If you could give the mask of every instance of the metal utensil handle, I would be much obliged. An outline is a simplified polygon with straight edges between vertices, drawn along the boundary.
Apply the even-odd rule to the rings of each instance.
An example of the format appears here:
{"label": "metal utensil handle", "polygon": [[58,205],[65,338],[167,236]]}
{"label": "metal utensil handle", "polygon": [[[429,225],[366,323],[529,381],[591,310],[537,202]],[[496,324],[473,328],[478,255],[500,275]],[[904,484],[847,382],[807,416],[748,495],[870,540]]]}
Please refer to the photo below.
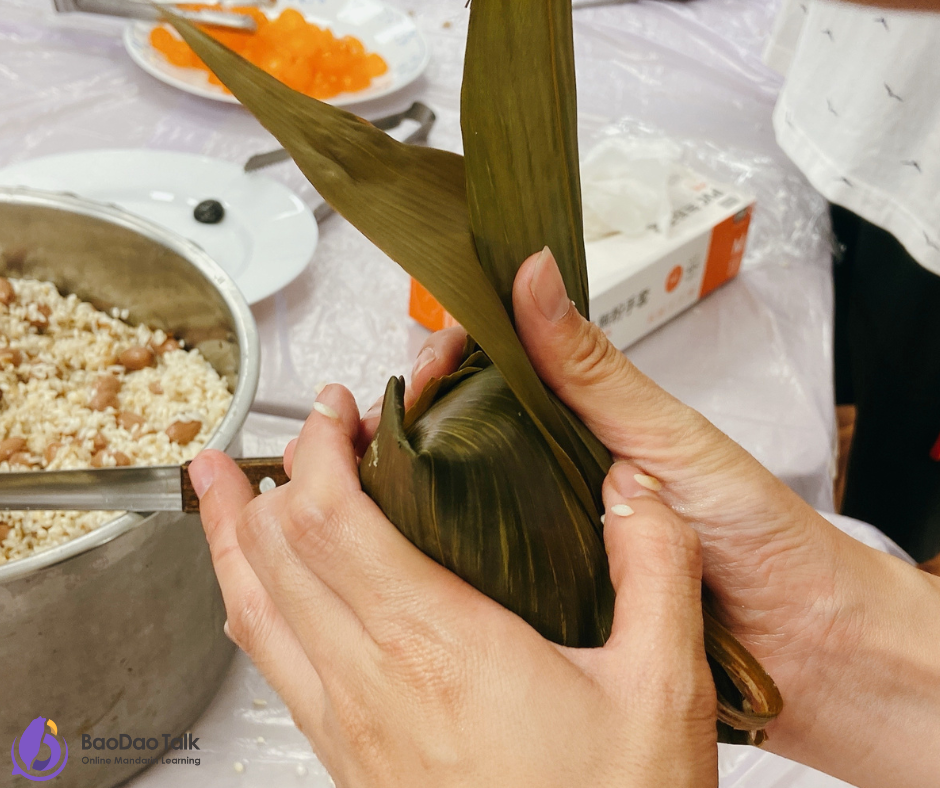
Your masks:
{"label": "metal utensil handle", "polygon": [[[171,2],[140,2],[136,0],[54,0],[54,5],[57,12],[62,13],[79,12],[152,21],[158,21],[163,18],[158,6],[162,5],[171,6]],[[256,22],[249,16],[212,10],[190,11],[174,8],[175,13],[184,18],[200,24],[238,30],[252,31],[256,29]]]}
{"label": "metal utensil handle", "polygon": [[163,466],[139,466],[115,468],[12,472],[0,474],[0,510],[25,510],[134,511],[142,512],[159,511],[180,511],[182,502],[180,492],[180,473],[178,465]]}
{"label": "metal utensil handle", "polygon": [[[235,462],[246,476],[256,496],[287,483],[289,479],[284,469],[282,457],[270,457],[268,458],[245,458],[235,459]],[[191,513],[199,512],[199,499],[192,485],[188,472],[191,462],[186,462],[181,467],[182,512]]]}
{"label": "metal utensil handle", "polygon": [[572,0],[572,9],[577,10],[583,8],[589,8],[602,6],[623,4],[636,2],[636,0]]}
{"label": "metal utensil handle", "polygon": [[[420,124],[418,128],[403,141],[408,143],[425,141],[430,130],[437,118],[429,107],[421,102],[414,102],[408,109],[370,121],[377,129],[388,131],[397,127],[405,120],[414,120]],[[290,155],[283,147],[271,151],[254,155],[247,160],[244,166],[244,172],[251,172],[290,159]]]}

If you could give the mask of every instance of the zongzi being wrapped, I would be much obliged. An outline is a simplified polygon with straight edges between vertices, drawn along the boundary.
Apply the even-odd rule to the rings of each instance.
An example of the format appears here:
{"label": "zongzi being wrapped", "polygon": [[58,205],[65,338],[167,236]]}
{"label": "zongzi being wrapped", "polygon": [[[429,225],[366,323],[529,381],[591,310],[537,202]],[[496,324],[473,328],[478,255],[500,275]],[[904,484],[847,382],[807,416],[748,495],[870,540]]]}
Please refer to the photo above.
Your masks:
{"label": "zongzi being wrapped", "polygon": [[[614,598],[603,539],[601,485],[612,460],[603,445],[541,384],[513,328],[511,290],[519,264],[547,244],[555,252],[568,294],[582,314],[587,314],[588,295],[579,186],[576,101],[570,0],[472,0],[462,96],[462,126],[465,156],[400,144],[357,117],[294,92],[193,27],[173,18],[182,36],[236,96],[276,136],[325,199],[428,290],[470,333],[463,364],[452,375],[432,381],[409,412],[404,412],[402,380],[392,379],[387,388],[379,429],[360,466],[362,485],[392,522],[421,550],[525,619],[545,637],[570,646],[602,646],[610,632]],[[706,608],[706,647],[719,695],[719,734],[724,741],[757,742],[782,705],[776,686],[759,665]]]}

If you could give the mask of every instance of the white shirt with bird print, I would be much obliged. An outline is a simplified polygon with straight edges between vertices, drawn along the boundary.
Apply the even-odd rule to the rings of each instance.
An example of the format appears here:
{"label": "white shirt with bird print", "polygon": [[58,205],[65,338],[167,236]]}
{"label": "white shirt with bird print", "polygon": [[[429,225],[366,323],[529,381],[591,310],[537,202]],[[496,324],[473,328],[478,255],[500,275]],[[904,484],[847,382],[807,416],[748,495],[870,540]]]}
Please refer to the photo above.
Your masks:
{"label": "white shirt with bird print", "polygon": [[940,13],[891,11],[871,6],[823,0],[784,0],[766,55],[766,63],[787,76],[772,119],[778,143],[823,196],[891,233],[921,265],[940,276]]}

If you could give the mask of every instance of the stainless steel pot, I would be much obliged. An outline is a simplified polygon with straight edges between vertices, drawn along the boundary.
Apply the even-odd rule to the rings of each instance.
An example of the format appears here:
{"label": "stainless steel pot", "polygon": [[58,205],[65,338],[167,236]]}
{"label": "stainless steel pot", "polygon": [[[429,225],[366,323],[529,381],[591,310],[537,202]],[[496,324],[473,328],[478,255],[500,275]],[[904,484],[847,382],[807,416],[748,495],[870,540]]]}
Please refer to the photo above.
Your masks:
{"label": "stainless steel pot", "polygon": [[[38,554],[0,566],[0,752],[5,753],[32,720],[40,716],[54,720],[68,747],[68,763],[51,784],[58,788],[114,786],[145,767],[134,759],[159,757],[165,746],[164,733],[174,738],[187,731],[217,690],[235,649],[223,634],[224,610],[198,517],[173,513],[125,514],[78,538]],[[230,410],[209,441],[209,447],[226,450],[234,447],[255,392],[259,371],[259,341],[251,312],[230,278],[197,246],[122,210],[71,197],[19,189],[0,189],[0,274],[46,279],[103,309],[129,309],[129,320],[163,328],[199,347],[230,384],[234,397]],[[120,750],[121,735],[158,741],[158,749]],[[82,750],[83,735],[117,742],[118,749]],[[24,777],[14,776],[4,753],[0,786],[26,786]]]}

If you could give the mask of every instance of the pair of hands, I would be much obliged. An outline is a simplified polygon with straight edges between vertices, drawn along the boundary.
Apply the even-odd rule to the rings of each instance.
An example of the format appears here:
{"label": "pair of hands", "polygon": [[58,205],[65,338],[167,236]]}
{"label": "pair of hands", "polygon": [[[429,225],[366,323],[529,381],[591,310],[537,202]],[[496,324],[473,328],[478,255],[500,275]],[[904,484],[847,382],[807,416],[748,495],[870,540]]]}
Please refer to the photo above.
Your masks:
{"label": "pair of hands", "polygon": [[[378,421],[372,410],[361,421],[351,394],[338,385],[325,388],[299,438],[284,454],[291,483],[256,498],[234,464],[220,452],[203,452],[190,469],[229,617],[228,630],[282,696],[337,784],[344,786],[566,786],[574,783],[627,788],[716,785],[715,695],[702,644],[701,579],[725,610],[725,622],[774,677],[785,699],[785,710],[769,729],[769,748],[866,787],[927,785],[927,763],[903,763],[915,724],[921,741],[940,743],[940,668],[930,646],[940,633],[919,611],[931,608],[940,621],[940,583],[841,534],[716,428],[647,379],[571,306],[553,258],[544,253],[526,260],[515,281],[514,308],[518,332],[540,376],[608,447],[617,461],[604,484],[605,538],[617,600],[612,637],[602,649],[576,650],[558,647],[415,549],[359,488],[357,461]],[[417,359],[410,395],[456,366],[464,342],[461,331],[434,334]]]}

